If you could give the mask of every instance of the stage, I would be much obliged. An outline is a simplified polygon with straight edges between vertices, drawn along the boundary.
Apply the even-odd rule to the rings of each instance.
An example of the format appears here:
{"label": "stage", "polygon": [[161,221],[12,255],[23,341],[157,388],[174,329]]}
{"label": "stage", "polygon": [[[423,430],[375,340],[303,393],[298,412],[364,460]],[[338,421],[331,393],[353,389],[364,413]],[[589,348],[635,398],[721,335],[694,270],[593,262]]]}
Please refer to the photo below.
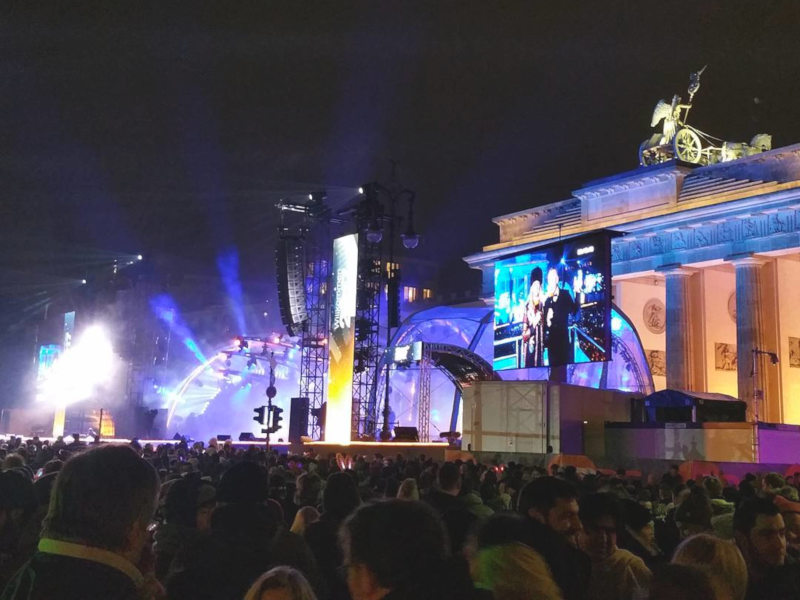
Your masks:
{"label": "stage", "polygon": [[379,454],[385,457],[391,457],[399,454],[409,458],[418,458],[422,456],[439,462],[460,458],[463,453],[458,448],[453,449],[447,443],[399,442],[392,441],[386,442],[352,442],[348,444],[337,444],[321,441],[317,442],[305,442],[299,445],[292,445],[292,451],[299,454],[309,452],[323,456],[338,454],[354,456],[372,456]]}

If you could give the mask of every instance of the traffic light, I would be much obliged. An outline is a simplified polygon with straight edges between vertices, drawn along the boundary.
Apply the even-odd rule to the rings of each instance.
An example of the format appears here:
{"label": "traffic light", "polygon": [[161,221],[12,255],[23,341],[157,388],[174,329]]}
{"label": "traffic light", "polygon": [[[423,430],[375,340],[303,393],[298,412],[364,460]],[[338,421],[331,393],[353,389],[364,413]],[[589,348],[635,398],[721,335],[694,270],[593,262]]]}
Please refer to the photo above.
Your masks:
{"label": "traffic light", "polygon": [[274,433],[278,431],[281,427],[282,418],[281,414],[284,409],[277,406],[272,406],[271,409],[272,413],[271,426],[265,431],[269,433]]}
{"label": "traffic light", "polygon": [[257,415],[253,417],[253,420],[262,425],[266,424],[265,423],[265,416],[266,406],[262,406],[255,409],[254,410],[255,415]]}

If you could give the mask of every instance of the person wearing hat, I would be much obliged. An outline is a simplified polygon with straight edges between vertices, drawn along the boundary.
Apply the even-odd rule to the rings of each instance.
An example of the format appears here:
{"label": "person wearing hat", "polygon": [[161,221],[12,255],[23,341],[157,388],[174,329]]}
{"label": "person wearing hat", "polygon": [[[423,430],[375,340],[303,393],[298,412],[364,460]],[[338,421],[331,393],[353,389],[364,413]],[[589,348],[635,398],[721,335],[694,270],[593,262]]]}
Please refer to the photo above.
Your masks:
{"label": "person wearing hat", "polygon": [[667,560],[664,553],[656,541],[655,524],[651,511],[635,500],[622,500],[622,520],[619,532],[619,546],[631,552],[642,559],[649,569],[653,569]]}
{"label": "person wearing hat", "polygon": [[216,504],[216,489],[210,484],[202,481],[198,476],[190,476],[172,481],[164,499],[163,514],[164,518],[156,530],[154,538],[154,549],[156,564],[156,576],[161,580],[165,580],[175,556],[201,533],[208,530],[210,526],[210,516]]}

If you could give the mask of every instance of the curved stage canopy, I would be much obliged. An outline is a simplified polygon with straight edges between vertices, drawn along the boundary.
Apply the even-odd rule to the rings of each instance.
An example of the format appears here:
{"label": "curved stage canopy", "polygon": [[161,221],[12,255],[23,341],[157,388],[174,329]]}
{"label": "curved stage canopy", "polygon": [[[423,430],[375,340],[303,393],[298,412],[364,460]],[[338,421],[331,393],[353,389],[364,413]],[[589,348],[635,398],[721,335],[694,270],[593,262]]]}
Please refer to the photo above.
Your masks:
{"label": "curved stage canopy", "polygon": [[[409,317],[398,329],[393,340],[393,347],[406,345],[419,341],[426,342],[434,368],[430,369],[430,439],[439,439],[439,432],[460,430],[461,386],[473,381],[491,379],[518,380],[544,380],[549,376],[546,368],[521,369],[494,373],[491,367],[493,348],[493,309],[482,304],[456,306],[441,306],[423,310]],[[200,439],[223,433],[236,437],[242,432],[251,432],[260,437],[261,426],[253,421],[253,409],[265,403],[264,391],[268,382],[268,366],[261,358],[254,364],[247,364],[264,351],[261,344],[252,344],[246,352],[238,353],[229,348],[222,348],[212,358],[189,373],[167,398],[168,412],[167,432],[170,436],[176,432]],[[588,363],[568,366],[567,383],[648,394],[654,391],[653,381],[638,334],[624,314],[614,306],[611,317],[613,359],[606,363]],[[395,425],[416,427],[418,423],[420,380],[420,365],[392,366],[390,377],[390,403]],[[270,350],[275,352],[278,395],[273,403],[284,408],[284,427],[272,439],[287,439],[290,401],[299,391],[300,350],[296,345],[282,342],[268,345]],[[372,397],[372,406],[377,416],[382,413],[386,367],[385,362],[379,366]]]}

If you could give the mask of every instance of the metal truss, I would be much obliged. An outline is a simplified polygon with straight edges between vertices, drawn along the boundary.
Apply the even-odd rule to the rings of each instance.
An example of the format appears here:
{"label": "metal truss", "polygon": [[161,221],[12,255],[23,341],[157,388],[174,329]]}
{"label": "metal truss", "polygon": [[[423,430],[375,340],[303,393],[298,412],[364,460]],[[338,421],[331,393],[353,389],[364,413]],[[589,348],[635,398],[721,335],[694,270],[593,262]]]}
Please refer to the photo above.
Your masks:
{"label": "metal truss", "polygon": [[431,390],[431,380],[432,360],[431,351],[429,345],[423,343],[422,355],[419,372],[418,428],[419,438],[421,442],[430,442],[430,437]]}
{"label": "metal truss", "polygon": [[319,440],[323,438],[323,430],[319,412],[325,401],[326,378],[329,354],[327,342],[328,335],[329,285],[331,257],[330,231],[328,223],[322,221],[310,234],[307,249],[307,259],[305,277],[305,288],[308,319],[303,329],[301,341],[300,387],[299,396],[308,398],[312,417],[309,434],[312,439]]}
{"label": "metal truss", "polygon": [[379,332],[380,328],[380,298],[384,279],[382,269],[382,249],[380,243],[370,243],[366,235],[360,234],[358,238],[359,252],[355,330],[353,385],[353,398],[351,428],[351,439],[374,439],[378,421],[374,403],[370,403],[370,397],[380,358]]}

